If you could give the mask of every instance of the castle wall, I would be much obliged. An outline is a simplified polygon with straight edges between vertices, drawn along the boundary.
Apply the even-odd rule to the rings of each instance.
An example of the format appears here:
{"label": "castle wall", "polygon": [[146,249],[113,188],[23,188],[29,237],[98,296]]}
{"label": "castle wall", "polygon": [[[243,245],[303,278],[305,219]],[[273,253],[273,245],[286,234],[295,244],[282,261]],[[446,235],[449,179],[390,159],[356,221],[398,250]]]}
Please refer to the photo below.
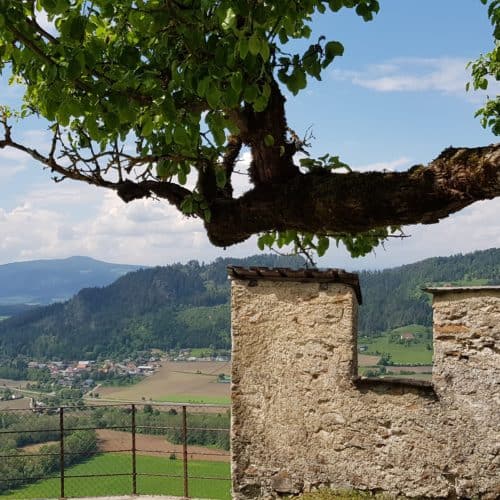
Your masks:
{"label": "castle wall", "polygon": [[500,495],[499,467],[500,463],[500,288],[464,291],[436,292],[434,302],[434,371],[431,385],[357,379],[356,321],[358,305],[357,296],[352,286],[341,283],[329,283],[238,279],[232,278],[233,383],[232,448],[233,494],[235,499],[268,498],[308,491],[313,487],[353,488],[419,497],[474,497],[494,498]]}

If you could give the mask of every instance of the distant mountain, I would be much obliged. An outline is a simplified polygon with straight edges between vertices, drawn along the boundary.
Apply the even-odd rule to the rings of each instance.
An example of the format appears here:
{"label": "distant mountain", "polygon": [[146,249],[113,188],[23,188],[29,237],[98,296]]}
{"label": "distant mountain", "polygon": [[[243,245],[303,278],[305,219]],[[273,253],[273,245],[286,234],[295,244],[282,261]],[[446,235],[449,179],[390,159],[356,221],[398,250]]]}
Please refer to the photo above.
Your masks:
{"label": "distant mountain", "polygon": [[[273,255],[262,255],[241,259],[218,259],[209,265],[192,261],[185,265],[178,264],[139,270],[125,275],[107,287],[82,289],[73,299],[19,314],[0,322],[0,356],[13,356],[20,354],[41,358],[60,358],[64,359],[87,358],[94,359],[100,356],[125,356],[136,351],[155,347],[163,349],[191,347],[205,347],[228,348],[230,344],[230,324],[229,285],[226,268],[229,264],[246,266],[299,267],[304,264],[301,258],[285,258]],[[430,297],[421,290],[422,286],[433,284],[500,284],[500,249],[490,249],[469,254],[427,259],[417,263],[387,270],[359,273],[363,298],[359,321],[360,333],[371,335],[413,323],[431,325]]]}
{"label": "distant mountain", "polygon": [[[87,257],[71,257],[66,259],[38,260],[0,265],[0,305],[35,304],[47,305],[54,302],[67,300],[83,288],[109,285],[122,275],[146,266],[114,264],[100,261]],[[4,308],[4,313],[10,310]]]}

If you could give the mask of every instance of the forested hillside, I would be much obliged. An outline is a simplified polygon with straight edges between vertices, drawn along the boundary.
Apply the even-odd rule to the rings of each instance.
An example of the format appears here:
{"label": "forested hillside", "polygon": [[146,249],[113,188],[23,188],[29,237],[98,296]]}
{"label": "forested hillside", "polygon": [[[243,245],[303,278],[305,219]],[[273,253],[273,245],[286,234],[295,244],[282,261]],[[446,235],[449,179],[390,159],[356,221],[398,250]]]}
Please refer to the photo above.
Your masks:
{"label": "forested hillside", "polygon": [[40,358],[59,358],[66,359],[87,358],[94,359],[100,356],[123,356],[136,351],[154,347],[163,349],[212,346],[218,348],[228,348],[230,344],[229,284],[226,269],[227,265],[300,267],[303,263],[302,258],[288,258],[272,255],[264,255],[241,259],[218,259],[213,263],[205,265],[192,261],[185,265],[178,264],[139,270],[125,275],[107,287],[82,289],[72,300],[27,311],[0,322],[0,354],[9,356],[23,354]]}
{"label": "forested hillside", "polygon": [[500,249],[490,249],[467,254],[448,257],[439,257],[431,258],[415,263],[381,271],[361,272],[359,276],[363,297],[363,305],[360,309],[359,326],[361,333],[369,335],[410,324],[419,324],[428,326],[432,325],[432,312],[430,304],[430,296],[422,291],[422,287],[429,285],[471,285],[500,284]]}
{"label": "forested hillside", "polygon": [[[230,343],[229,285],[226,265],[298,267],[304,263],[300,258],[292,259],[271,255],[237,259],[218,259],[209,265],[192,261],[185,265],[178,264],[135,271],[124,276],[105,288],[91,288],[82,290],[70,301],[59,303],[18,314],[0,323],[0,352],[4,355],[24,354],[40,358],[61,358],[65,359],[86,358],[94,359],[100,356],[124,356],[135,351],[156,347],[162,349],[196,347],[228,348]],[[420,289],[428,284],[500,284],[500,248],[469,254],[443,258],[434,258],[388,270],[360,273],[363,301],[360,311],[360,333],[371,335],[407,324],[431,325],[430,297]]]}

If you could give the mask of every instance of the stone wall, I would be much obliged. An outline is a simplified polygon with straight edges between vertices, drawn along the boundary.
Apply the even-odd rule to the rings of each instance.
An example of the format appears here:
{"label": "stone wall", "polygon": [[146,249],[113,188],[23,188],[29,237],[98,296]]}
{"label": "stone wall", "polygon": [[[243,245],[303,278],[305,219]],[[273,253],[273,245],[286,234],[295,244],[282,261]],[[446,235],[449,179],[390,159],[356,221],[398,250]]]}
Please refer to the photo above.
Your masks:
{"label": "stone wall", "polygon": [[232,278],[233,383],[232,452],[233,493],[234,499],[267,498],[299,493],[323,485],[339,488],[353,488],[413,497],[469,497],[497,498],[500,494],[499,468],[500,464],[500,287],[477,290],[435,290],[434,306],[435,330],[434,340],[435,358],[432,384],[393,383],[356,378],[356,323],[358,303],[354,287],[344,283]]}

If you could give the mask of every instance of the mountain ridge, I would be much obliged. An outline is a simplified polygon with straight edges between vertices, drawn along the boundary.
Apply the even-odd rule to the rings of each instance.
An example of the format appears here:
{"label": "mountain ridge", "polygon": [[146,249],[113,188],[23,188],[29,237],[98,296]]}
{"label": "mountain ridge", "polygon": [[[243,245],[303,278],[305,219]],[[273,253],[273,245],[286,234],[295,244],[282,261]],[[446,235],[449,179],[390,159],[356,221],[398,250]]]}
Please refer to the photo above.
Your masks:
{"label": "mountain ridge", "polygon": [[83,256],[72,256],[61,259],[40,259],[29,261],[20,261],[0,265],[0,305],[7,306],[26,304],[35,304],[44,305],[69,299],[82,288],[93,286],[105,286],[110,284],[123,274],[146,266],[110,263]]}
{"label": "mountain ridge", "polygon": [[[54,304],[18,314],[0,323],[0,352],[5,356],[20,354],[40,358],[52,357],[66,359],[85,358],[94,359],[100,356],[125,356],[136,351],[155,347],[163,349],[190,347],[204,347],[229,348],[230,335],[229,284],[227,277],[227,265],[282,267],[301,267],[302,259],[285,259],[275,255],[261,255],[242,259],[220,258],[209,264],[194,262],[136,270],[121,277],[106,287],[83,289],[69,301]],[[500,249],[489,249],[468,254],[434,258],[382,271],[361,271],[359,275],[364,304],[360,307],[359,329],[362,334],[373,335],[390,329],[415,323],[431,326],[430,297],[421,290],[424,285],[456,282],[500,284]]]}

